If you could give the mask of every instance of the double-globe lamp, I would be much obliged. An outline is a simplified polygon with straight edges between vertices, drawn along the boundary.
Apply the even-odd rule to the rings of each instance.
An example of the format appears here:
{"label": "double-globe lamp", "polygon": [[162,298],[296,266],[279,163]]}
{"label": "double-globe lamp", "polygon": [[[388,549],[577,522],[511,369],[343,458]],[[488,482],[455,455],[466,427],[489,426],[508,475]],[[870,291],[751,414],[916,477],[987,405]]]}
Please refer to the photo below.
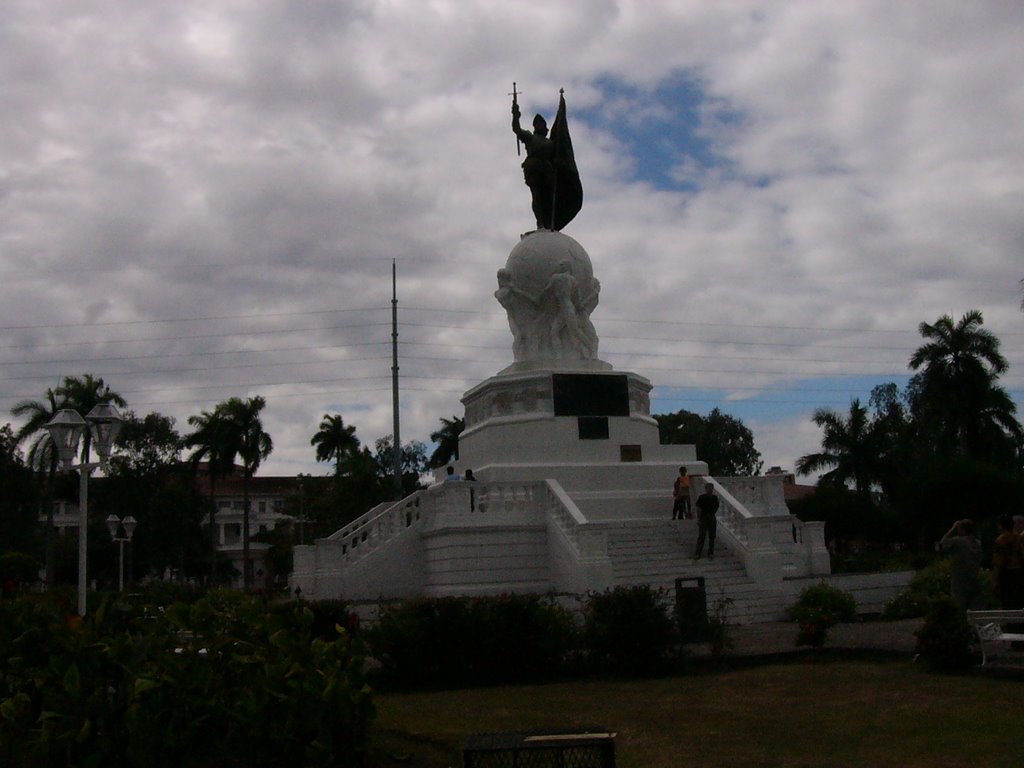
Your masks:
{"label": "double-globe lamp", "polygon": [[[97,404],[84,418],[74,409],[62,409],[45,425],[57,450],[59,460],[66,470],[78,469],[80,473],[79,497],[78,584],[78,614],[83,617],[86,613],[87,564],[88,482],[89,475],[94,468],[105,468],[123,420],[115,407],[109,403]],[[73,464],[80,440],[88,429],[90,434],[89,447],[95,448],[99,461],[90,463],[87,451],[81,464]]]}

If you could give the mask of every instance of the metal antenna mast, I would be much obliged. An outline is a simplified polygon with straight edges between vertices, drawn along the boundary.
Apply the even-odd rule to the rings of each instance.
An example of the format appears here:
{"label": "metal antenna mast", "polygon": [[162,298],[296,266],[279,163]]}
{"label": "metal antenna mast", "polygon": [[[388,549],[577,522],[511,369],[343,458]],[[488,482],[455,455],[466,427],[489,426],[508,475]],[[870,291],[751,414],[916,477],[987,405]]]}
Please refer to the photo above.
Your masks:
{"label": "metal antenna mast", "polygon": [[397,303],[397,293],[396,262],[393,258],[392,271],[392,286],[393,290],[392,305],[392,382],[393,404],[393,476],[395,499],[399,501],[402,497],[401,446],[399,422],[399,385]]}

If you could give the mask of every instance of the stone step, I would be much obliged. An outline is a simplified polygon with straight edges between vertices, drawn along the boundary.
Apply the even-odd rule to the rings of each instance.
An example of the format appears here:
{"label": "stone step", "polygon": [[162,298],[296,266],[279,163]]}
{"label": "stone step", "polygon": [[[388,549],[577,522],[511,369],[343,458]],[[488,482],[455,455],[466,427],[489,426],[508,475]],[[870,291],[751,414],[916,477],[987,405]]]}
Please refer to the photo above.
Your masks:
{"label": "stone step", "polygon": [[692,553],[697,537],[697,526],[692,521],[676,522],[661,520],[645,520],[606,524],[609,555],[617,583],[628,586],[646,584],[673,592],[676,578],[704,577],[709,611],[721,600],[727,598],[732,601],[727,610],[727,620],[737,624],[784,619],[786,607],[793,601],[784,591],[765,590],[748,577],[742,563],[718,541],[714,559],[693,560]]}

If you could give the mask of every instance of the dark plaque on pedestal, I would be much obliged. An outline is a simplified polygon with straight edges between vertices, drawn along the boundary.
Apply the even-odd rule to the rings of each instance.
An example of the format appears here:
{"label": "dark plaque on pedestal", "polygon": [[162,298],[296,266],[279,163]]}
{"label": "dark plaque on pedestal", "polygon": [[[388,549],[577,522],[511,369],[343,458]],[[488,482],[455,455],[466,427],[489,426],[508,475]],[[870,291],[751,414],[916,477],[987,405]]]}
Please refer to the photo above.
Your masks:
{"label": "dark plaque on pedestal", "polygon": [[577,416],[623,417],[629,415],[629,396],[627,375],[577,374],[552,374],[554,416]]}

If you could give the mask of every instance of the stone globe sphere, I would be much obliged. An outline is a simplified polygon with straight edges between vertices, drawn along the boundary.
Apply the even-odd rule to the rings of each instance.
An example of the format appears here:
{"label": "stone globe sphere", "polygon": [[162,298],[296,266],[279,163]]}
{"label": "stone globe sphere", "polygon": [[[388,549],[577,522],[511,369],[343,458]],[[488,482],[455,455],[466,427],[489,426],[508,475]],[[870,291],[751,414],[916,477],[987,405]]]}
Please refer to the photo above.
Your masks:
{"label": "stone globe sphere", "polygon": [[569,263],[571,273],[580,286],[590,286],[593,278],[593,270],[590,258],[584,248],[573,238],[557,231],[539,230],[525,235],[510,253],[505,268],[511,273],[513,284],[520,289],[534,296],[539,296],[564,261]]}

